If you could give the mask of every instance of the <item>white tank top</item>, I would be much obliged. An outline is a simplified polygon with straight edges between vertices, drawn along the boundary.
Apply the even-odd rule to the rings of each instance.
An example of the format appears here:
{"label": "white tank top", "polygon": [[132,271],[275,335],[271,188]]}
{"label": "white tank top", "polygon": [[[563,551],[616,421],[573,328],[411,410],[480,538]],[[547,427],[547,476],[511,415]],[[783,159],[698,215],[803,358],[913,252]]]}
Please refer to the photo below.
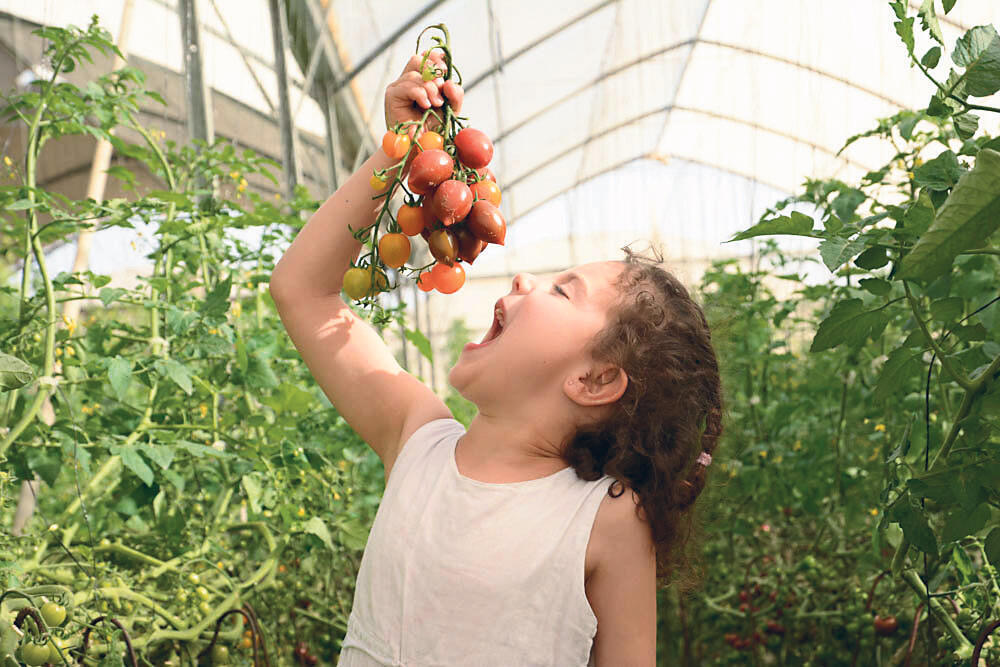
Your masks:
{"label": "white tank top", "polygon": [[405,444],[392,469],[364,551],[339,667],[494,667],[583,667],[593,664],[591,649],[598,623],[584,592],[585,554],[596,513],[613,479],[607,476],[592,482],[582,481],[570,466],[543,478],[504,484],[485,483],[461,475],[455,461],[455,444],[466,431],[458,421],[443,418],[421,426]]}

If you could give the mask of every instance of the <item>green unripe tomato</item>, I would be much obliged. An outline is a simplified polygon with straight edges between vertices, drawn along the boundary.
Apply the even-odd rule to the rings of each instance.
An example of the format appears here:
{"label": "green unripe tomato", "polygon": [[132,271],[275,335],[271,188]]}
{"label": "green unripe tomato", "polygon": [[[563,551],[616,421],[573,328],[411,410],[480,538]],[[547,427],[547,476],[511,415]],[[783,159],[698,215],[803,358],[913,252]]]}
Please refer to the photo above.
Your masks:
{"label": "green unripe tomato", "polygon": [[46,645],[29,642],[22,645],[20,649],[20,657],[23,662],[28,665],[33,666],[43,665],[49,661],[50,653],[49,647]]}
{"label": "green unripe tomato", "polygon": [[61,625],[66,620],[66,611],[65,607],[54,602],[49,601],[44,603],[39,610],[47,626],[54,627]]}
{"label": "green unripe tomato", "polygon": [[201,612],[206,616],[210,614],[213,610],[212,605],[206,601],[202,601],[198,607]]}
{"label": "green unripe tomato", "polygon": [[49,653],[48,662],[58,665],[64,664],[60,651],[61,648],[65,652],[67,645],[60,637],[50,636]]}
{"label": "green unripe tomato", "polygon": [[229,665],[229,651],[228,647],[218,644],[213,646],[211,653],[211,660],[213,665]]}

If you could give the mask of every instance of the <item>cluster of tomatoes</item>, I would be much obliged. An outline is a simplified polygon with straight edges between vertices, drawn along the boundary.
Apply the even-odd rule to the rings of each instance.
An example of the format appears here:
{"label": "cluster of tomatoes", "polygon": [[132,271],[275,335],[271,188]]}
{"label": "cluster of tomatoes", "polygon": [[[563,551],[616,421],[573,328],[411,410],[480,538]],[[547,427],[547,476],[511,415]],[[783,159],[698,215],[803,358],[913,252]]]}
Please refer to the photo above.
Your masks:
{"label": "cluster of tomatoes", "polygon": [[[360,300],[390,288],[385,269],[404,269],[414,275],[421,290],[451,294],[461,288],[466,278],[464,264],[472,264],[488,244],[504,245],[507,223],[500,210],[501,191],[489,165],[494,153],[493,143],[482,130],[461,126],[451,109],[443,109],[444,119],[429,110],[419,123],[401,123],[387,132],[382,139],[381,150],[397,163],[387,169],[374,171],[370,181],[376,197],[385,197],[387,202],[373,225],[355,234],[361,240],[375,239],[384,216],[389,216],[388,230],[373,246],[368,266],[352,266],[344,275],[343,290],[351,299]],[[406,267],[412,251],[411,239],[418,235],[426,242],[435,263],[420,267]],[[388,202],[398,185],[405,192],[404,201],[394,215],[388,210]],[[440,123],[440,131],[425,131],[425,122],[433,115]],[[436,75],[428,70],[425,80]]]}

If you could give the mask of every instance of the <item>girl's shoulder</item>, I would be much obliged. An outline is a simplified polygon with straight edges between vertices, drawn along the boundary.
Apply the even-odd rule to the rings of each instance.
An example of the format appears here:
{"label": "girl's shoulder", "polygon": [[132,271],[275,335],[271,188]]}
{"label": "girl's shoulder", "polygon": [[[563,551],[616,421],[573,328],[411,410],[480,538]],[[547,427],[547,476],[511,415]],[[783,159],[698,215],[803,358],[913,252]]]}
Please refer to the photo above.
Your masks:
{"label": "girl's shoulder", "polygon": [[587,579],[596,568],[615,568],[626,563],[614,562],[623,556],[623,546],[631,545],[637,553],[647,546],[651,554],[655,554],[650,527],[641,512],[638,503],[638,498],[627,485],[624,493],[616,497],[608,494],[603,497],[594,520],[587,552]]}

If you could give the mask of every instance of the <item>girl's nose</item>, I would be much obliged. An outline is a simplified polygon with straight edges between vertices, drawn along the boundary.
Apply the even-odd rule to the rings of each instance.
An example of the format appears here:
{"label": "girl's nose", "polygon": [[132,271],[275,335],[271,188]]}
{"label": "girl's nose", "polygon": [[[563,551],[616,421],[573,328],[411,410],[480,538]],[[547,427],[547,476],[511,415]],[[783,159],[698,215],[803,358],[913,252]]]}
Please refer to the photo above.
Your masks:
{"label": "girl's nose", "polygon": [[533,275],[526,273],[519,273],[514,276],[512,284],[512,291],[515,293],[520,293],[522,294],[530,292],[534,288],[536,281]]}

